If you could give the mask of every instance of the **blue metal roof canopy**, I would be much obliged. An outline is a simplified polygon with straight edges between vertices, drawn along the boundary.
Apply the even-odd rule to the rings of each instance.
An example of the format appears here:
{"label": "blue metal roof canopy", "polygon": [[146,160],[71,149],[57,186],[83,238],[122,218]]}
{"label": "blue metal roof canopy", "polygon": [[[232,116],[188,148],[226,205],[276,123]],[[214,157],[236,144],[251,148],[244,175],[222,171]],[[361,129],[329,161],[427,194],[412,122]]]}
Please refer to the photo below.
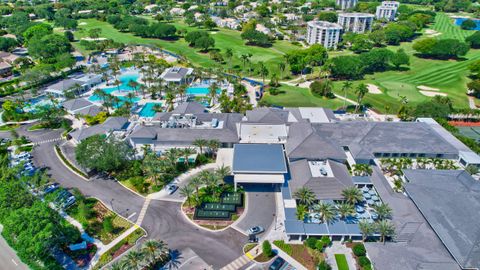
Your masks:
{"label": "blue metal roof canopy", "polygon": [[279,144],[234,144],[233,169],[233,173],[242,173],[265,174],[283,174],[288,172],[286,162],[283,146]]}

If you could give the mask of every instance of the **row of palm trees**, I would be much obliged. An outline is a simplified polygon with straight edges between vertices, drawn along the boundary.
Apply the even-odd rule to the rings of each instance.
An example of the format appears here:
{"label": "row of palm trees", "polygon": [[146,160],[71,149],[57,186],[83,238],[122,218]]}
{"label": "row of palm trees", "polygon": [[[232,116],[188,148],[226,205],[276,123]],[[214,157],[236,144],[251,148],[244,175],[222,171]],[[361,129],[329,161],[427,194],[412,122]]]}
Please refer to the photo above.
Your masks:
{"label": "row of palm trees", "polygon": [[[294,193],[294,198],[298,200],[299,204],[297,207],[297,218],[302,221],[310,209],[319,214],[323,223],[329,223],[337,219],[339,215],[341,220],[356,214],[355,204],[361,202],[363,199],[362,191],[355,187],[350,187],[343,190],[342,195],[345,201],[334,204],[322,201],[317,202],[316,197],[312,190],[306,187],[302,187]],[[395,233],[395,229],[392,223],[386,219],[390,219],[392,215],[392,210],[389,205],[385,203],[373,206],[378,216],[378,222],[372,223],[366,220],[360,220],[359,225],[364,240],[375,232],[379,233],[383,243],[387,237],[393,237]]]}
{"label": "row of palm trees", "polygon": [[[214,139],[213,140],[199,139],[195,139],[192,145],[198,148],[201,155],[207,152],[214,156],[218,150],[220,146],[220,142],[219,141]],[[204,150],[208,150],[209,151],[204,151]]]}
{"label": "row of palm trees", "polygon": [[212,196],[217,199],[218,199],[221,194],[222,190],[222,185],[225,177],[231,174],[230,167],[226,166],[221,166],[212,172],[207,170],[201,171],[196,177],[192,178],[190,182],[185,186],[180,189],[180,194],[186,198],[189,205],[199,206],[202,202],[201,200],[199,191],[201,187],[205,186],[207,188],[205,190],[207,194]]}
{"label": "row of palm trees", "polygon": [[162,241],[152,240],[148,240],[142,244],[141,248],[132,250],[130,251],[119,260],[111,264],[109,268],[111,270],[133,270],[154,269],[154,267],[160,263],[165,263],[169,258],[169,250],[167,244]]}

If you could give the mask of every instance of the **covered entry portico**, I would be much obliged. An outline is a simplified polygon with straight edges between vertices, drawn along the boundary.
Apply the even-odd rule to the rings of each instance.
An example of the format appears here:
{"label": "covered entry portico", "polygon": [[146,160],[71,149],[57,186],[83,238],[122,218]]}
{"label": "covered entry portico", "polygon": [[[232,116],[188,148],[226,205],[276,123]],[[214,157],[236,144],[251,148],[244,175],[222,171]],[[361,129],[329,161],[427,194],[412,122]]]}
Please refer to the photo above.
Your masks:
{"label": "covered entry portico", "polygon": [[234,184],[236,189],[238,183],[246,183],[253,184],[257,183],[262,184],[283,184],[285,180],[285,174],[288,172],[284,150],[282,145],[278,144],[236,144],[234,147],[232,172],[234,176]]}

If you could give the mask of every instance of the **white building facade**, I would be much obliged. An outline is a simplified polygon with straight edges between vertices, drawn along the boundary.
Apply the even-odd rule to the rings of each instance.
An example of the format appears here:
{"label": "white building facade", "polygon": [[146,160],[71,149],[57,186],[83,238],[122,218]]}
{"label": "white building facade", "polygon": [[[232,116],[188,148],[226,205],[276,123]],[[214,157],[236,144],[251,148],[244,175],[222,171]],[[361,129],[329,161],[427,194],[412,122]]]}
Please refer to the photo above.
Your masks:
{"label": "white building facade", "polygon": [[327,48],[331,48],[336,49],[341,35],[342,30],[342,26],[338,24],[324,21],[310,21],[307,25],[307,43],[311,45],[316,44],[320,44]]}
{"label": "white building facade", "polygon": [[374,15],[366,13],[340,13],[338,16],[338,24],[341,25],[345,33],[346,32],[363,33],[371,30],[374,18]]}
{"label": "white building facade", "polygon": [[379,19],[385,19],[389,21],[393,21],[395,18],[400,3],[395,1],[383,1],[381,5],[376,7],[376,18]]}
{"label": "white building facade", "polygon": [[351,9],[355,7],[357,5],[358,1],[359,0],[336,0],[336,5],[342,10]]}

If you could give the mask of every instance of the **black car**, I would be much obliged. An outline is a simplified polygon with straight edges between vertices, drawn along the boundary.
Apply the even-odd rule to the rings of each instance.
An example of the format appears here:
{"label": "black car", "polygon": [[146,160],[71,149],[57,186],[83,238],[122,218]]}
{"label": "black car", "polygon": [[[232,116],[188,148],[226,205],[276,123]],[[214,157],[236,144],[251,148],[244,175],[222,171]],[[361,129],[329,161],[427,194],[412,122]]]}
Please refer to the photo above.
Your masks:
{"label": "black car", "polygon": [[269,267],[268,269],[271,270],[277,270],[281,269],[281,267],[285,264],[285,260],[280,257],[277,257]]}

